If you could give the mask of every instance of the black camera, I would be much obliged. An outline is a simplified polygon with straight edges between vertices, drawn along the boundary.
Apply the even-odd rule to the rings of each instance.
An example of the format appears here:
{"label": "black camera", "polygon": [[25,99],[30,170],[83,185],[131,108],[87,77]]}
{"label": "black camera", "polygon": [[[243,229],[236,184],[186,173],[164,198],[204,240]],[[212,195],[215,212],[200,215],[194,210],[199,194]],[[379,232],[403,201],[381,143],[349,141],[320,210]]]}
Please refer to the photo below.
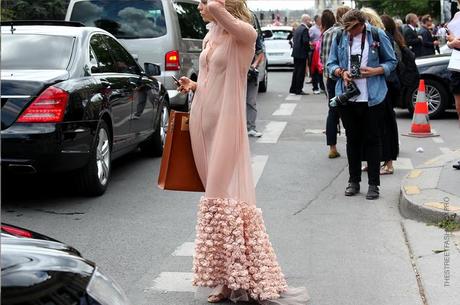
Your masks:
{"label": "black camera", "polygon": [[361,55],[357,54],[355,55],[350,55],[350,77],[354,79],[361,78],[361,70],[360,72],[361,66]]}
{"label": "black camera", "polygon": [[330,100],[330,105],[331,107],[335,107],[338,105],[344,106],[348,105],[349,100],[360,95],[361,93],[355,82],[351,81],[351,83],[350,81],[345,89],[345,91],[342,95],[336,96]]}

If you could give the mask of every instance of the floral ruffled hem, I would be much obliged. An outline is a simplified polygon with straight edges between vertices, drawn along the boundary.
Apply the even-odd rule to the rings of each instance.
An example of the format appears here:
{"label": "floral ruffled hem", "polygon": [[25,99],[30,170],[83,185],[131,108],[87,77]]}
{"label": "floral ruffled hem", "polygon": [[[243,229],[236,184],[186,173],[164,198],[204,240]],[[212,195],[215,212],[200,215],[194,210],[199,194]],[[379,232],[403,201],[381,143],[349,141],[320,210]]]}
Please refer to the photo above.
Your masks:
{"label": "floral ruffled hem", "polygon": [[193,266],[194,274],[193,285],[197,286],[214,288],[220,285],[226,285],[233,291],[245,290],[251,299],[261,301],[279,299],[282,293],[287,291],[287,284],[279,266],[263,222],[261,210],[244,202],[223,198],[212,199],[203,197],[200,201],[198,216],[196,246]]}

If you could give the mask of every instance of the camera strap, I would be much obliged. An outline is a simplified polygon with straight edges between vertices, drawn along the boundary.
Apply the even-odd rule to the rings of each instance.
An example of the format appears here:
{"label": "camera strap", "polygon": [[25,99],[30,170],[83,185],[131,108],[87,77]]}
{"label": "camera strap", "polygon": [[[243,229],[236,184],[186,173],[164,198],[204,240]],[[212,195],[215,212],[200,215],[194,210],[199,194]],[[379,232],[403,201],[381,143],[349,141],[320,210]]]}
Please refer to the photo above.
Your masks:
{"label": "camera strap", "polygon": [[[361,39],[361,53],[359,58],[359,62],[361,66],[362,55],[363,57],[363,53],[365,46],[366,38],[366,26],[364,26]],[[350,54],[351,57],[353,42],[353,38],[350,34],[349,36],[349,40]]]}

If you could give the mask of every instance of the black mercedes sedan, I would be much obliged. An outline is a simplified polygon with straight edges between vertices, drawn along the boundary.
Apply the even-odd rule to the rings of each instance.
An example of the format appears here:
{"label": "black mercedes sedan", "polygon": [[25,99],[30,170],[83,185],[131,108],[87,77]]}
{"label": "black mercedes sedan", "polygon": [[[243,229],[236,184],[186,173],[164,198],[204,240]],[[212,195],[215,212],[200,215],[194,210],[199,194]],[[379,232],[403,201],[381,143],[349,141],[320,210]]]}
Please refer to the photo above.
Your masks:
{"label": "black mercedes sedan", "polygon": [[2,276],[1,287],[1,304],[6,305],[66,304],[83,305],[130,305],[130,302],[118,284],[100,271],[94,263],[82,257],[76,249],[51,238],[29,230],[7,224],[1,224],[1,272]]}
{"label": "black mercedes sedan", "polygon": [[[450,54],[441,54],[432,56],[417,58],[416,62],[421,78],[425,80],[426,90],[426,96],[429,108],[429,117],[433,119],[440,118],[447,109],[453,109],[455,105],[454,97],[449,88],[450,79],[450,73],[447,69],[448,63],[449,65]],[[402,108],[407,108],[412,114],[414,110],[414,105],[416,101],[418,88],[405,88],[400,102],[398,106]]]}
{"label": "black mercedes sedan", "polygon": [[98,28],[85,27],[78,23],[58,21],[17,21],[2,23],[1,32],[1,166],[6,172],[22,173],[75,171],[76,183],[84,194],[99,195],[104,193],[110,180],[112,160],[139,147],[150,156],[161,156],[168,122],[168,96],[164,86],[153,77],[160,74],[159,66],[149,63],[145,63],[145,71],[141,68],[131,54],[109,33]]}

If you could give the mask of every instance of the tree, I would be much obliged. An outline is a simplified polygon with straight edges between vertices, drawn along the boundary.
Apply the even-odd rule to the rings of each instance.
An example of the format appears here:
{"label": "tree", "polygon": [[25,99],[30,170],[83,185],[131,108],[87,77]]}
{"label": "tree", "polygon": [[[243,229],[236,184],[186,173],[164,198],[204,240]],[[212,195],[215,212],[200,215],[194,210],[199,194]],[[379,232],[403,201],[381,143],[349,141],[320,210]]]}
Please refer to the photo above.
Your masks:
{"label": "tree", "polygon": [[357,6],[360,7],[370,7],[374,9],[381,14],[387,14],[391,16],[399,16],[403,18],[409,13],[414,13],[420,15],[431,14],[435,18],[439,18],[440,14],[440,0],[356,0]]}
{"label": "tree", "polygon": [[69,0],[45,0],[41,1],[31,0],[3,0],[1,3],[1,17],[3,21],[14,20],[64,20]]}

